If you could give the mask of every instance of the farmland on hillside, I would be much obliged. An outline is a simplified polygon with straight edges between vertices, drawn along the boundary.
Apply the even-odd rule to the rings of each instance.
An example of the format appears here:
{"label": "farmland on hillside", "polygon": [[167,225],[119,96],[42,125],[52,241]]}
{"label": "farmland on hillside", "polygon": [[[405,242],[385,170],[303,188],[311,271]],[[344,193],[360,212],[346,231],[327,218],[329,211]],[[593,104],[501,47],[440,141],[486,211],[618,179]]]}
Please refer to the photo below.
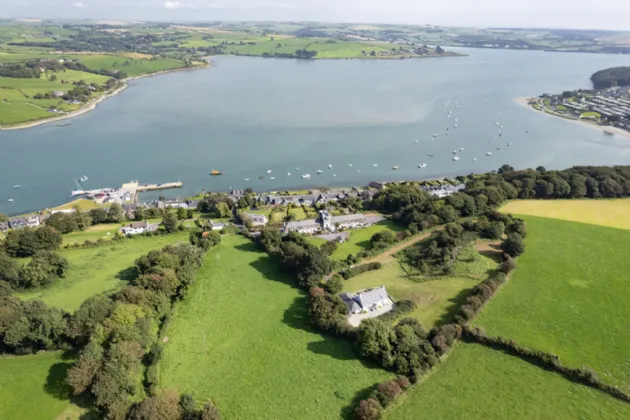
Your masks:
{"label": "farmland on hillside", "polygon": [[460,343],[424,382],[413,386],[407,395],[401,397],[394,407],[386,411],[385,419],[396,420],[414,420],[425,417],[421,413],[430,413],[430,418],[439,419],[524,419],[552,419],[556,420],[591,419],[621,419],[630,417],[630,406],[605,394],[582,385],[571,382],[556,374],[544,370],[518,359],[476,344],[466,344]]}
{"label": "farmland on hillside", "polygon": [[518,267],[510,280],[479,316],[474,324],[484,328],[489,335],[498,335],[515,340],[524,346],[557,354],[566,365],[577,367],[586,366],[594,369],[603,381],[617,385],[630,392],[630,366],[628,362],[630,307],[627,303],[630,296],[628,245],[630,238],[630,231],[585,224],[527,216],[523,216],[527,224],[526,253],[520,257]]}
{"label": "farmland on hillside", "polygon": [[209,252],[187,299],[178,303],[165,335],[168,339],[160,366],[160,386],[165,389],[174,388],[193,394],[198,401],[212,400],[220,409],[224,418],[289,419],[338,419],[342,410],[353,410],[357,394],[369,387],[390,377],[389,373],[360,361],[347,340],[319,335],[309,325],[306,298],[293,284],[293,280],[279,272],[275,264],[249,241],[240,236],[225,236],[221,245]]}
{"label": "farmland on hillside", "polygon": [[510,202],[502,207],[501,211],[504,213],[511,213],[586,223],[597,225],[613,227],[624,229],[630,229],[630,199],[596,200],[518,200]]}
{"label": "farmland on hillside", "polygon": [[388,293],[396,300],[411,300],[417,303],[418,308],[405,316],[413,317],[419,320],[427,330],[436,324],[441,324],[451,321],[455,311],[461,306],[473,287],[488,277],[488,271],[496,267],[496,263],[489,258],[478,254],[474,249],[470,248],[462,252],[454,266],[454,271],[452,275],[445,276],[427,277],[416,275],[408,276],[397,260],[385,264],[380,270],[370,271],[344,281],[344,292],[353,292],[372,287],[385,286]]}
{"label": "farmland on hillside", "polygon": [[69,268],[65,278],[58,279],[51,285],[45,289],[18,294],[24,300],[41,299],[50,306],[59,307],[70,312],[74,311],[88,298],[102,292],[113,291],[125,285],[130,277],[128,270],[132,269],[136,259],[154,249],[158,249],[168,244],[182,241],[187,243],[189,234],[185,232],[162,236],[128,239],[110,243],[98,247],[64,250],[60,252],[69,262]]}

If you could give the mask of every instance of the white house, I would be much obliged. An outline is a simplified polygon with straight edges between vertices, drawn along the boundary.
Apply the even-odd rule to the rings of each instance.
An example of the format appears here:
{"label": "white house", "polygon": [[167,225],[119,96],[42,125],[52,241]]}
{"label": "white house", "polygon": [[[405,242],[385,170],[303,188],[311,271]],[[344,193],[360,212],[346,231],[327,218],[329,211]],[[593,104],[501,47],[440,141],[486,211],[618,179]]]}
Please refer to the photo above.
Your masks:
{"label": "white house", "polygon": [[367,219],[363,214],[355,214],[336,216],[331,216],[328,211],[321,211],[322,224],[323,230],[329,230],[333,232],[339,229],[345,229],[363,227],[370,225]]}
{"label": "white house", "polygon": [[285,232],[291,232],[293,231],[304,234],[312,234],[318,232],[322,227],[320,223],[315,219],[311,219],[307,220],[297,221],[292,221],[285,224],[284,229]]}
{"label": "white house", "polygon": [[159,225],[155,224],[149,224],[146,220],[141,222],[135,222],[121,228],[120,232],[127,236],[141,234],[150,231],[156,231]]}
{"label": "white house", "polygon": [[268,220],[266,216],[260,214],[248,213],[247,215],[253,226],[263,226],[268,224]]}
{"label": "white house", "polygon": [[344,293],[338,296],[345,302],[348,308],[348,314],[353,315],[375,311],[392,305],[393,301],[386,292],[385,286],[360,291],[354,294]]}

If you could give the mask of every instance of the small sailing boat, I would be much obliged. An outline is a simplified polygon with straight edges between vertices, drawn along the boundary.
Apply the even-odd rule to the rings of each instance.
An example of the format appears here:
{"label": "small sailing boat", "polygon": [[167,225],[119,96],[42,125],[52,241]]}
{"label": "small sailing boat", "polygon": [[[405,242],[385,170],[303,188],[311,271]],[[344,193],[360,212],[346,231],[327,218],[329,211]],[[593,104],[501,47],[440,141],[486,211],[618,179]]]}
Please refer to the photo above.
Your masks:
{"label": "small sailing boat", "polygon": [[272,172],[272,170],[268,169],[266,172],[267,174],[271,174]]}
{"label": "small sailing boat", "polygon": [[460,159],[460,157],[456,156],[454,156],[452,160],[455,161],[461,160]]}
{"label": "small sailing boat", "polygon": [[459,148],[459,151],[464,151],[464,148]]}
{"label": "small sailing boat", "polygon": [[330,169],[332,169],[332,164],[329,164],[328,167]]}
{"label": "small sailing boat", "polygon": [[324,172],[320,169],[319,168],[316,172],[316,174],[321,174]]}
{"label": "small sailing boat", "polygon": [[477,158],[473,158],[473,161],[477,161]]}
{"label": "small sailing boat", "polygon": [[303,174],[302,177],[303,179],[307,179],[311,177],[311,175],[309,174]]}
{"label": "small sailing boat", "polygon": [[13,189],[17,189],[21,188],[21,185],[15,185],[14,184]]}
{"label": "small sailing boat", "polygon": [[84,182],[88,181],[89,178],[85,175],[84,175],[80,178],[80,182]]}
{"label": "small sailing boat", "polygon": [[372,167],[378,167],[378,164],[373,164]]}
{"label": "small sailing boat", "polygon": [[348,164],[348,167],[353,167],[353,164]]}
{"label": "small sailing boat", "polygon": [[433,157],[435,155],[433,153],[429,153],[428,155],[429,157]]}
{"label": "small sailing boat", "polygon": [[399,168],[399,166],[392,166],[393,171],[394,170],[398,170]]}
{"label": "small sailing boat", "polygon": [[491,156],[492,154],[492,152],[488,152],[487,151],[486,156]]}
{"label": "small sailing boat", "polygon": [[287,178],[289,176],[291,176],[291,172],[287,172],[286,174]]}
{"label": "small sailing boat", "polygon": [[420,168],[424,168],[428,165],[426,163],[422,163],[417,166]]}
{"label": "small sailing boat", "polygon": [[245,182],[247,182],[251,180],[249,178],[245,178],[244,181]]}
{"label": "small sailing boat", "polygon": [[260,180],[264,179],[264,175],[261,175],[258,177]]}
{"label": "small sailing boat", "polygon": [[268,179],[272,180],[275,180],[275,177],[271,177]]}
{"label": "small sailing boat", "polygon": [[217,170],[212,170],[210,174],[212,176],[218,176],[222,175],[222,172],[221,172]]}
{"label": "small sailing boat", "polygon": [[14,202],[15,200],[11,198],[6,201],[10,202]]}

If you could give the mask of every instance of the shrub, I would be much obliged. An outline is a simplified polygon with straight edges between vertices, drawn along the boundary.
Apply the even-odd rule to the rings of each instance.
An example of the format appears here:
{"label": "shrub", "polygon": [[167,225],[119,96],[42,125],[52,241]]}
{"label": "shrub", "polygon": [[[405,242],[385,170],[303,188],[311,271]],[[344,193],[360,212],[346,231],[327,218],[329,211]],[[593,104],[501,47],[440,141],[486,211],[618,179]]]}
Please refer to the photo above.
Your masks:
{"label": "shrub", "polygon": [[399,385],[395,380],[390,381],[379,384],[377,389],[376,396],[383,407],[389,406],[403,391]]}
{"label": "shrub", "polygon": [[511,233],[505,241],[501,245],[502,250],[510,256],[512,257],[516,257],[520,255],[524,252],[525,248],[522,238],[519,234],[515,233]]}
{"label": "shrub", "polygon": [[327,281],[325,286],[327,291],[332,294],[336,294],[340,292],[343,288],[343,281],[341,276],[337,274],[335,274]]}
{"label": "shrub", "polygon": [[513,271],[516,267],[517,266],[516,261],[512,258],[508,256],[507,257],[502,263],[499,268],[500,273],[508,274]]}
{"label": "shrub", "polygon": [[403,300],[396,302],[394,309],[380,316],[379,319],[385,322],[390,322],[407,313],[411,312],[417,308],[417,304],[410,300]]}
{"label": "shrub", "polygon": [[403,391],[407,390],[411,385],[410,379],[405,376],[401,375],[398,375],[395,380],[396,382],[400,387]]}
{"label": "shrub", "polygon": [[377,399],[373,398],[369,398],[369,399],[361,401],[355,412],[357,420],[379,420],[382,416],[382,412],[383,408]]}
{"label": "shrub", "polygon": [[381,262],[372,262],[374,263],[365,264],[346,269],[341,273],[344,279],[348,280],[349,279],[365,272],[370,271],[377,270],[381,268]]}

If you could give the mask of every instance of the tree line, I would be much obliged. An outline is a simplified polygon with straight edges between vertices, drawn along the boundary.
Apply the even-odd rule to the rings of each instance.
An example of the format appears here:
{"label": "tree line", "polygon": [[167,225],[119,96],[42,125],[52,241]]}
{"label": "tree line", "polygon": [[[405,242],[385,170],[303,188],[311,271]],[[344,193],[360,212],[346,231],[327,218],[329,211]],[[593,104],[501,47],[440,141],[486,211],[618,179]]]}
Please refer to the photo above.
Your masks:
{"label": "tree line", "polygon": [[614,68],[610,68],[598,71],[591,76],[590,79],[595,89],[603,89],[618,86],[626,86],[630,85],[630,67],[616,67]]}

